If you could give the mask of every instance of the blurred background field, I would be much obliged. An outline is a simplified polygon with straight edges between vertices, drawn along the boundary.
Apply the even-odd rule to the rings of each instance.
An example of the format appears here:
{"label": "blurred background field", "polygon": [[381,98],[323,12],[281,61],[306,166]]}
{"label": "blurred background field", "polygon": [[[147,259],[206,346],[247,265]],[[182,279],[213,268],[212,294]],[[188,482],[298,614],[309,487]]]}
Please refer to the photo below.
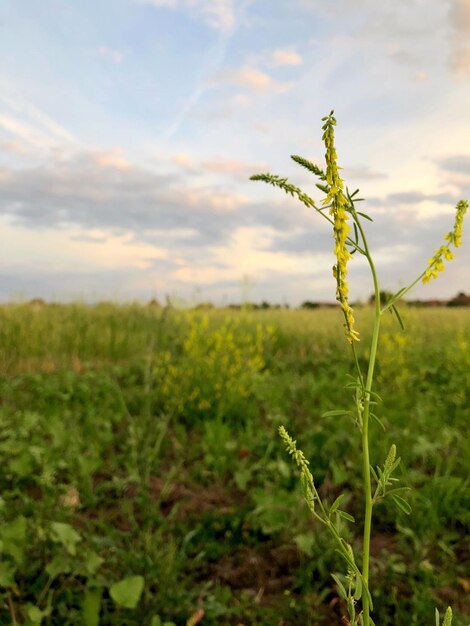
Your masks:
{"label": "blurred background field", "polygon": [[[139,625],[177,624],[286,626],[339,624],[345,612],[329,573],[332,565],[339,574],[344,569],[326,533],[311,520],[301,498],[296,471],[280,444],[276,429],[283,423],[307,455],[319,490],[331,503],[341,491],[347,493],[346,509],[357,521],[348,525],[352,542],[360,548],[362,510],[359,434],[349,417],[321,417],[328,410],[350,408],[352,400],[345,386],[353,369],[338,310],[183,310],[137,304],[49,305],[39,302],[0,306],[0,429],[1,495],[0,623],[63,625]],[[468,419],[470,415],[470,311],[462,308],[418,309],[402,306],[406,333],[387,314],[379,347],[376,390],[382,398],[375,411],[383,424],[372,424],[372,463],[381,464],[394,441],[403,460],[400,472],[413,512],[408,516],[385,504],[376,509],[372,569],[376,626],[433,624],[435,607],[453,606],[456,626],[470,623],[470,512]],[[131,576],[142,576],[146,584],[134,609],[113,601],[110,586]],[[361,336],[360,363],[366,367],[372,310],[366,306],[356,311]]]}

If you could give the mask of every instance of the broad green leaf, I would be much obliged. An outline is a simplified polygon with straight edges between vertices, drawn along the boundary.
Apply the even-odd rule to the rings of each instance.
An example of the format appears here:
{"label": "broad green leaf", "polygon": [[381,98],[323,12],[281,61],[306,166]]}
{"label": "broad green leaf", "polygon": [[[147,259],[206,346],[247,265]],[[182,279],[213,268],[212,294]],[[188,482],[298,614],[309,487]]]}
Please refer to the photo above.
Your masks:
{"label": "broad green leaf", "polygon": [[37,607],[31,604],[28,604],[26,610],[26,614],[28,619],[30,623],[34,625],[41,624],[43,619],[47,615],[47,611],[42,611]]}
{"label": "broad green leaf", "polygon": [[53,540],[63,545],[69,554],[74,555],[76,554],[76,544],[82,540],[80,536],[71,525],[59,522],[54,522],[51,524],[52,536]]}
{"label": "broad green leaf", "polygon": [[114,584],[110,588],[110,594],[115,603],[123,607],[132,609],[136,607],[140,599],[144,586],[144,578],[141,576],[130,576]]}
{"label": "broad green leaf", "polygon": [[26,545],[27,521],[23,516],[18,516],[10,522],[5,524],[0,527],[0,535],[3,545],[3,552],[9,555],[14,559],[16,563],[21,563]]}
{"label": "broad green leaf", "polygon": [[19,478],[24,478],[28,476],[33,472],[34,466],[34,460],[29,450],[24,450],[20,455],[13,459],[9,463],[9,468],[11,472],[15,474]]}
{"label": "broad green leaf", "polygon": [[88,589],[85,593],[82,605],[82,617],[83,615],[84,626],[99,626],[99,617],[101,605],[102,591],[101,587],[95,589]]}
{"label": "broad green leaf", "polygon": [[86,562],[85,566],[88,573],[93,575],[99,568],[104,561],[104,559],[100,556],[94,552],[89,552],[86,558]]}
{"label": "broad green leaf", "polygon": [[11,587],[14,583],[14,576],[16,568],[13,564],[3,560],[0,564],[0,587],[6,588]]}
{"label": "broad green leaf", "polygon": [[61,554],[54,557],[51,562],[46,565],[45,569],[51,578],[55,578],[62,573],[66,573],[70,571],[70,566],[68,562],[68,557],[63,554]]}

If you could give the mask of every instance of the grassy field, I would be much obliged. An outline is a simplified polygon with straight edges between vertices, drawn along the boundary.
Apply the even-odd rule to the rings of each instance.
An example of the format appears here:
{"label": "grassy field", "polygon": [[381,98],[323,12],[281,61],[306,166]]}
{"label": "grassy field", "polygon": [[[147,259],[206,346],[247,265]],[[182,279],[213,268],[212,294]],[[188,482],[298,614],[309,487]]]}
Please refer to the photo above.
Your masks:
{"label": "grassy field", "polygon": [[[343,565],[328,536],[308,515],[299,490],[297,473],[279,441],[277,429],[283,423],[305,451],[322,496],[332,503],[340,491],[348,493],[345,509],[357,519],[348,530],[354,546],[360,548],[362,508],[359,434],[348,417],[321,417],[326,411],[350,407],[351,396],[345,385],[353,369],[338,310],[187,312],[136,305],[16,305],[0,306],[0,460],[1,464],[0,533],[0,624],[152,626],[164,625],[329,626],[340,624],[345,611],[329,572],[343,573]],[[390,315],[386,317],[379,348],[376,389],[384,400],[375,408],[385,427],[372,423],[372,464],[380,464],[394,441],[403,460],[399,477],[412,488],[406,496],[413,510],[409,516],[386,504],[376,509],[372,545],[372,580],[375,626],[420,626],[434,624],[434,607],[454,606],[455,626],[470,624],[470,488],[470,444],[467,436],[470,413],[470,311],[459,309],[418,310],[401,308],[407,329],[404,334]],[[366,366],[370,309],[357,310],[358,326],[362,332],[359,361]]]}

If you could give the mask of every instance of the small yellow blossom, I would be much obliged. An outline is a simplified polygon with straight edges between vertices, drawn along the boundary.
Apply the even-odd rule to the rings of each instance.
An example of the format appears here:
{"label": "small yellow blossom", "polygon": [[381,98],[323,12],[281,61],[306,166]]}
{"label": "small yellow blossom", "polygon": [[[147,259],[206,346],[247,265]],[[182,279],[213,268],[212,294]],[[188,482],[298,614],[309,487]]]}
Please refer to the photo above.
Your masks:
{"label": "small yellow blossom", "polygon": [[334,128],[336,121],[332,113],[324,119],[325,123],[322,128],[324,132],[323,139],[326,149],[325,157],[327,166],[325,176],[328,187],[328,193],[323,201],[323,205],[331,203],[330,213],[334,221],[334,236],[335,242],[334,253],[337,259],[337,263],[333,269],[333,274],[337,282],[337,297],[345,316],[346,335],[350,342],[359,340],[359,333],[354,330],[354,322],[353,311],[348,302],[347,264],[351,256],[346,247],[346,241],[350,230],[347,211],[348,201],[343,192],[344,185],[339,173],[339,168],[337,164],[337,155],[334,145]]}
{"label": "small yellow blossom", "polygon": [[442,246],[436,250],[434,256],[429,259],[422,281],[424,284],[429,282],[433,279],[437,278],[438,274],[444,270],[444,266],[443,259],[448,260],[452,260],[454,256],[449,247],[450,244],[460,247],[462,239],[463,219],[468,207],[468,201],[461,200],[457,203],[456,210],[456,215],[453,230],[446,234],[443,238],[449,243]]}

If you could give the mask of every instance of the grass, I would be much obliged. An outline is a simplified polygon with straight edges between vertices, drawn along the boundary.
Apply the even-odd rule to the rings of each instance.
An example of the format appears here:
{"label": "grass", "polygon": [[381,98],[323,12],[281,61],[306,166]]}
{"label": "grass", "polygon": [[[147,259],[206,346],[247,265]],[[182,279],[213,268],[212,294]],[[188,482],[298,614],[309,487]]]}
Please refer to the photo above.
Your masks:
{"label": "grass", "polygon": [[[343,567],[327,534],[312,521],[302,503],[295,469],[289,462],[276,433],[281,422],[298,434],[323,498],[332,502],[341,490],[349,495],[344,508],[357,519],[349,537],[358,550],[361,546],[361,463],[351,455],[350,438],[356,436],[341,417],[321,418],[327,410],[349,406],[349,390],[343,389],[345,374],[353,374],[348,348],[338,330],[339,310],[186,312],[136,305],[17,305],[0,307],[0,422],[1,500],[0,623],[63,625],[197,624],[204,610],[203,625],[338,625],[346,612],[329,573],[333,562],[341,572]],[[465,436],[469,417],[470,313],[463,309],[403,310],[407,332],[402,333],[391,316],[386,316],[377,365],[377,389],[384,401],[376,410],[386,429],[374,422],[372,464],[381,463],[393,441],[402,457],[401,480],[412,488],[407,498],[414,512],[408,516],[385,504],[377,509],[371,568],[376,626],[432,624],[435,607],[453,606],[456,626],[470,624],[469,487],[470,444]],[[144,577],[144,589],[133,609],[115,600],[114,583],[137,576]],[[371,309],[357,309],[357,328],[370,328]],[[369,337],[362,333],[358,357],[366,363]]]}

